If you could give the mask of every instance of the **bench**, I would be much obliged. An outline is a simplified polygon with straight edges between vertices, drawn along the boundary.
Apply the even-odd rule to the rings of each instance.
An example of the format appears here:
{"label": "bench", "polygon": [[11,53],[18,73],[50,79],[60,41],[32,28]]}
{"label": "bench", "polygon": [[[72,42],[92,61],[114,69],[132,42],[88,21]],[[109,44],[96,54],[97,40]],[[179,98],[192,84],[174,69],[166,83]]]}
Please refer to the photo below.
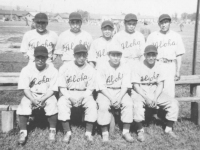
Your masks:
{"label": "bench", "polygon": [[[191,102],[191,119],[195,124],[200,125],[200,75],[189,75],[187,76],[181,76],[181,79],[175,83],[177,84],[175,85],[190,85],[193,90],[190,97],[183,97],[175,98],[180,102]],[[3,132],[7,132],[12,129],[13,129],[15,120],[16,114],[17,105],[0,105],[1,117],[1,129]],[[17,90],[17,86],[19,75],[19,73],[11,73],[1,72],[0,75],[0,91],[15,91]],[[112,116],[112,120],[110,124],[110,133],[112,133],[114,132],[115,124],[115,120],[114,116]]]}

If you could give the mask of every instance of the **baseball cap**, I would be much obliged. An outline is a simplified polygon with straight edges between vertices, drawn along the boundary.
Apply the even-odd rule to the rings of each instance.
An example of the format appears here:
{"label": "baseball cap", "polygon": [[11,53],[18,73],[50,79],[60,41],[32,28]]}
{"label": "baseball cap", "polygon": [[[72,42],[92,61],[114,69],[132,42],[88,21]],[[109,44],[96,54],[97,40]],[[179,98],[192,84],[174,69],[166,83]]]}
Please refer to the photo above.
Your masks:
{"label": "baseball cap", "polygon": [[167,19],[171,21],[171,17],[167,14],[163,14],[159,17],[158,22],[162,22],[160,21]]}
{"label": "baseball cap", "polygon": [[150,53],[150,52],[157,53],[157,47],[153,45],[150,45],[146,46],[146,47],[144,51],[145,54]]}
{"label": "baseball cap", "polygon": [[81,15],[77,12],[72,12],[69,16],[69,20],[82,20],[82,19]]}
{"label": "baseball cap", "polygon": [[48,57],[48,51],[46,47],[42,46],[37,46],[39,47],[36,47],[34,51],[34,55],[35,57],[40,56]]}
{"label": "baseball cap", "polygon": [[118,43],[111,41],[108,46],[108,52],[107,50],[108,53],[113,52],[118,53],[122,53],[122,49],[120,45]]}
{"label": "baseball cap", "polygon": [[134,14],[131,13],[126,15],[124,20],[127,21],[133,20],[138,21],[137,18],[138,17]]}
{"label": "baseball cap", "polygon": [[87,54],[88,51],[85,45],[81,44],[77,45],[74,47],[74,54],[77,53],[82,52],[86,52]]}
{"label": "baseball cap", "polygon": [[44,13],[39,13],[35,15],[34,20],[34,21],[39,22],[48,22],[48,18],[46,14]]}
{"label": "baseball cap", "polygon": [[114,28],[114,26],[112,22],[108,20],[104,21],[101,25],[101,28],[103,28],[107,26],[111,26],[109,27]]}

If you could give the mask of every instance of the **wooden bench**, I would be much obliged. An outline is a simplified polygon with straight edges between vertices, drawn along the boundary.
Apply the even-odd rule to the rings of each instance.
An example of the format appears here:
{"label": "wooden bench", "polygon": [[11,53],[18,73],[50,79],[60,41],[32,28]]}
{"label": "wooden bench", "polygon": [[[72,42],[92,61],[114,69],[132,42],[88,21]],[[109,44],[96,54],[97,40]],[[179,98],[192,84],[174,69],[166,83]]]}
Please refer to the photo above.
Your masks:
{"label": "wooden bench", "polygon": [[[183,102],[191,102],[191,119],[195,124],[200,125],[200,75],[189,75],[187,76],[181,76],[181,79],[175,83],[177,84],[175,85],[189,85],[194,89],[193,92],[190,97],[182,97],[176,98],[178,101]],[[2,130],[3,132],[7,132],[13,128],[14,126],[15,114],[17,107],[17,105],[0,105],[1,117],[2,126]],[[19,75],[19,73],[9,73],[1,72],[0,75],[0,91],[15,91],[17,90],[17,86]],[[110,125],[110,131],[111,133],[114,132],[115,123],[115,119],[113,116]]]}

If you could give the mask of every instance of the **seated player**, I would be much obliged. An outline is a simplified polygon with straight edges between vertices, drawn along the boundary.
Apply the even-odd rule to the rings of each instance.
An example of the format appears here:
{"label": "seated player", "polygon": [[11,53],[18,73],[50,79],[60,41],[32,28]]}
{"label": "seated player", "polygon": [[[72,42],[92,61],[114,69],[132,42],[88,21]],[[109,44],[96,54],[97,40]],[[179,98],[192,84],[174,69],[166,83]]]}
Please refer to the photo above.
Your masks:
{"label": "seated player", "polygon": [[164,73],[162,70],[162,64],[159,64],[159,62],[156,62],[157,53],[157,49],[156,47],[152,45],[148,45],[145,49],[144,56],[145,57],[144,61],[138,64],[136,69],[134,70],[132,74],[132,78],[133,86],[135,91],[132,91],[132,96],[134,108],[134,115],[133,119],[136,123],[137,130],[138,134],[138,140],[142,142],[143,141],[145,140],[144,130],[142,125],[142,121],[144,121],[145,117],[145,106],[147,106],[151,108],[156,108],[157,106],[163,109],[167,112],[166,117],[167,122],[166,123],[165,133],[176,139],[178,139],[178,138],[172,130],[174,122],[177,121],[179,109],[178,101],[163,92],[163,86],[165,79]]}
{"label": "seated player", "polygon": [[48,52],[46,48],[47,47],[40,46],[36,47],[34,51],[35,63],[34,63],[23,68],[20,74],[18,85],[18,89],[24,90],[24,95],[25,95],[22,99],[20,104],[17,110],[17,114],[19,115],[19,123],[20,131],[19,144],[23,144],[26,142],[27,134],[27,125],[28,117],[32,114],[32,110],[35,109],[39,109],[43,108],[46,113],[50,127],[49,140],[51,141],[55,141],[56,128],[57,120],[57,112],[58,114],[57,105],[57,100],[55,96],[54,95],[54,91],[58,91],[57,83],[58,73],[57,69],[52,65],[48,65],[46,62],[48,58]]}
{"label": "seated player", "polygon": [[69,143],[71,139],[71,132],[69,122],[70,121],[71,109],[73,107],[77,107],[81,106],[86,109],[85,110],[85,115],[84,119],[86,122],[86,131],[85,135],[87,140],[92,142],[93,138],[92,133],[93,125],[97,118],[97,107],[96,103],[93,98],[92,93],[95,87],[95,72],[94,68],[87,63],[86,63],[88,52],[87,48],[83,45],[81,44],[74,47],[74,56],[75,60],[68,63],[64,63],[59,70],[59,78],[58,85],[60,89],[60,91],[63,96],[60,97],[58,103],[58,119],[62,121],[63,131],[64,129],[64,135],[63,142]]}
{"label": "seated player", "polygon": [[122,56],[122,51],[120,46],[116,43],[111,42],[108,48],[108,54],[109,60],[103,65],[97,69],[97,91],[99,91],[97,99],[98,109],[98,116],[97,121],[100,126],[101,126],[103,142],[108,142],[109,140],[108,125],[110,124],[111,120],[111,115],[110,111],[112,107],[117,110],[121,110],[121,120],[123,123],[123,131],[122,135],[125,140],[129,142],[133,142],[133,138],[131,136],[129,132],[131,123],[132,123],[133,119],[133,104],[131,98],[127,93],[128,88],[131,88],[131,73],[129,68],[121,63],[120,61]]}

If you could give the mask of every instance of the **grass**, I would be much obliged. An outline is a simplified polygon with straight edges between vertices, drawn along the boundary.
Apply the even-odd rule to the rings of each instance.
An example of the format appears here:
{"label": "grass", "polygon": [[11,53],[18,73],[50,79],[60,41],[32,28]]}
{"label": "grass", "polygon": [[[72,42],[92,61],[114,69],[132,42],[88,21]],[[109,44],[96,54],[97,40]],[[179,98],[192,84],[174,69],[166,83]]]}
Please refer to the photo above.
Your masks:
{"label": "grass", "polygon": [[[163,129],[164,123],[150,120],[144,123],[146,138],[145,142],[141,143],[136,140],[136,132],[135,134],[134,123],[131,128],[131,133],[135,140],[132,144],[125,142],[121,136],[121,124],[118,122],[115,128],[115,133],[110,136],[111,141],[106,144],[101,142],[101,134],[98,126],[95,127],[94,132],[94,143],[88,143],[84,138],[84,123],[72,121],[72,139],[69,145],[62,142],[62,129],[58,121],[57,141],[53,144],[47,140],[48,134],[48,127],[45,122],[45,119],[35,121],[30,124],[29,128],[28,141],[23,147],[16,144],[19,136],[19,129],[17,123],[15,129],[6,134],[0,132],[0,149],[5,150],[24,149],[28,150],[37,149],[52,149],[57,150],[61,149],[76,150],[84,149],[93,150],[118,150],[125,149],[130,150],[134,149],[139,150],[170,150],[174,149],[189,150],[200,150],[200,127],[191,122],[190,117],[190,103],[184,103],[184,102],[180,104],[180,112],[178,122],[175,123],[174,130],[180,138],[177,141],[165,135]],[[20,54],[18,48],[9,48],[10,44],[20,43],[24,33],[30,29],[30,27],[26,27],[24,22],[5,22],[0,24],[0,31],[1,35],[0,39],[0,68],[1,72],[19,72],[27,64],[27,60]],[[181,75],[187,75],[191,74],[193,41],[194,33],[194,25],[185,25],[183,32],[179,32],[179,28],[178,25],[172,24],[172,29],[180,33],[183,39],[186,49],[186,53],[183,57],[183,62],[181,70]],[[4,92],[0,91],[0,104],[19,104],[23,94],[22,92]],[[64,23],[51,23],[47,26],[50,30],[54,30],[58,34],[70,27]],[[83,25],[83,29],[91,33],[94,39],[100,36],[101,33],[98,26]],[[187,85],[176,87],[176,97],[189,96],[189,86]],[[197,74],[200,74],[200,57],[200,40],[198,40],[197,65]],[[62,63],[60,59],[57,59],[54,64],[58,69]],[[158,30],[158,25],[149,25],[152,31]],[[141,24],[139,24],[136,29],[139,30]]]}

